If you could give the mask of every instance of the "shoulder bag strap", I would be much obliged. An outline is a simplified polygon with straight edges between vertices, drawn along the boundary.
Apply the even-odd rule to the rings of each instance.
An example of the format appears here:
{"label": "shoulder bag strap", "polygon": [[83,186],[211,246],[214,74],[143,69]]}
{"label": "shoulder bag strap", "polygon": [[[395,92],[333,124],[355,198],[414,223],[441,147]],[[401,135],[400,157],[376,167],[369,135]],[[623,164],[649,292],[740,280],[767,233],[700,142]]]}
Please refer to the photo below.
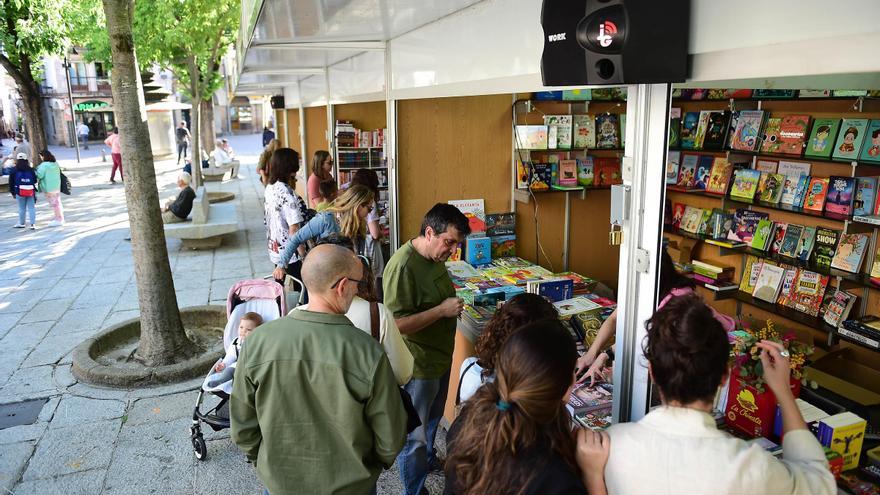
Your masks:
{"label": "shoulder bag strap", "polygon": [[461,374],[459,380],[457,389],[455,405],[459,405],[461,402],[461,391],[463,380],[470,368],[477,364],[477,360],[475,360],[469,364]]}
{"label": "shoulder bag strap", "polygon": [[380,342],[380,328],[379,312],[378,303],[374,301],[370,301],[370,306],[371,332],[372,337],[378,342]]}

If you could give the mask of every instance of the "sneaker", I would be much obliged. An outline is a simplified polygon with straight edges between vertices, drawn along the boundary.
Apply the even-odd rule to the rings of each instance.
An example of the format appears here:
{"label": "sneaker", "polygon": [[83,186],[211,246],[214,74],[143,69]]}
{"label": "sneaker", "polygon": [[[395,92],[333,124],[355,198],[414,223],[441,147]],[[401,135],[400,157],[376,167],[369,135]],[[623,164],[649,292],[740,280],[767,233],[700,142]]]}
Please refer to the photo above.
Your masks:
{"label": "sneaker", "polygon": [[47,226],[53,227],[58,226],[62,226],[64,225],[64,221],[55,220],[53,219],[47,223]]}
{"label": "sneaker", "polygon": [[18,223],[20,224],[16,224],[15,223],[14,228],[23,228],[27,227],[23,224]]}
{"label": "sneaker", "polygon": [[35,224],[31,224],[30,227],[31,230],[36,230],[36,228]]}
{"label": "sneaker", "polygon": [[111,179],[110,182],[111,184],[115,184],[116,183],[115,179]]}

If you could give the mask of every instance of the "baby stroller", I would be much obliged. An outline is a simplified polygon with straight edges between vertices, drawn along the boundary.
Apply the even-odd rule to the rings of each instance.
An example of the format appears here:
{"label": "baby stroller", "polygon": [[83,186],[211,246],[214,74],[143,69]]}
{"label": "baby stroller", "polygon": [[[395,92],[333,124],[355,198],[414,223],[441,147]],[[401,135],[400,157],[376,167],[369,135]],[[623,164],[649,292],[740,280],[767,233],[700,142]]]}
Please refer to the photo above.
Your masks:
{"label": "baby stroller", "polygon": [[[302,295],[298,293],[288,294],[282,286],[273,280],[252,279],[238,282],[231,287],[227,299],[227,321],[223,337],[224,349],[228,350],[238,335],[238,329],[241,317],[249,312],[259,313],[265,323],[286,314],[289,300],[295,306],[301,303]],[[195,455],[198,460],[205,460],[207,456],[207,448],[201,429],[202,421],[215,431],[231,427],[228,411],[228,402],[232,389],[232,380],[213,387],[207,385],[213,370],[213,365],[200,389],[193,413],[191,431],[191,440]],[[206,392],[219,398],[219,402],[205,412],[201,412]],[[293,282],[301,283],[289,275],[284,287],[294,286]]]}

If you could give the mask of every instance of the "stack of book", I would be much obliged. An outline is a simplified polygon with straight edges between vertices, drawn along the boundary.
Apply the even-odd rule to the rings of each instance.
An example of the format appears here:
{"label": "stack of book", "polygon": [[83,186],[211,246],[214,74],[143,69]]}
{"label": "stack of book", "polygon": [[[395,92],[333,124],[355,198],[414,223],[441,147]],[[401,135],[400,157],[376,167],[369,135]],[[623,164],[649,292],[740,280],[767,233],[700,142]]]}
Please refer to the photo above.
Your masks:
{"label": "stack of book", "polygon": [[583,427],[595,430],[603,430],[610,427],[613,398],[613,387],[610,383],[600,382],[591,387],[589,382],[576,385],[569,396],[567,407],[574,421]]}
{"label": "stack of book", "polygon": [[342,147],[356,147],[356,129],[351,121],[343,120],[337,120],[335,127],[335,137],[337,146]]}
{"label": "stack of book", "polygon": [[527,282],[526,287],[526,292],[541,295],[552,302],[556,302],[572,298],[573,288],[573,281],[567,278],[554,278],[552,279],[547,279],[531,281]]}
{"label": "stack of book", "polygon": [[691,264],[692,274],[693,279],[708,289],[718,292],[723,291],[735,290],[739,287],[733,280],[735,269],[731,266],[718,266],[705,262],[697,260],[693,260]]}
{"label": "stack of book", "polygon": [[880,318],[870,315],[859,319],[849,320],[845,320],[838,329],[839,334],[859,342],[868,347],[876,350],[880,350]]}
{"label": "stack of book", "polygon": [[863,419],[851,412],[843,412],[821,420],[819,424],[819,442],[824,446],[843,455],[843,471],[857,468],[866,430],[867,422]]}

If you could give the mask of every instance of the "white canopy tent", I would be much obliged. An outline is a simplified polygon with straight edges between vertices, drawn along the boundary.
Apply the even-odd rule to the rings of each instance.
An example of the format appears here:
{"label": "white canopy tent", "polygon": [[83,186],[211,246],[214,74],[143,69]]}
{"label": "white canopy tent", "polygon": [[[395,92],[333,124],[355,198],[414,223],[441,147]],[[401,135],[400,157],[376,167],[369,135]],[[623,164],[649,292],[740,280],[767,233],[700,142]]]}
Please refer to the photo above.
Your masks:
{"label": "white canopy tent", "polygon": [[[235,89],[237,94],[284,94],[286,108],[328,105],[328,122],[332,122],[332,104],[386,100],[387,106],[386,156],[389,160],[391,209],[396,213],[396,100],[526,92],[551,89],[542,85],[539,69],[544,36],[540,23],[542,0],[244,0]],[[711,0],[692,0],[690,39],[691,75],[684,87],[839,89],[880,89],[880,23],[880,3],[875,0],[849,0],[832,8],[824,0],[742,0],[726,4]],[[630,85],[623,176],[629,197],[620,250],[617,345],[615,419],[638,419],[647,411],[649,382],[646,370],[640,361],[644,322],[656,308],[657,265],[662,238],[663,183],[670,90],[669,85]],[[397,245],[397,221],[392,219],[392,245]]]}

